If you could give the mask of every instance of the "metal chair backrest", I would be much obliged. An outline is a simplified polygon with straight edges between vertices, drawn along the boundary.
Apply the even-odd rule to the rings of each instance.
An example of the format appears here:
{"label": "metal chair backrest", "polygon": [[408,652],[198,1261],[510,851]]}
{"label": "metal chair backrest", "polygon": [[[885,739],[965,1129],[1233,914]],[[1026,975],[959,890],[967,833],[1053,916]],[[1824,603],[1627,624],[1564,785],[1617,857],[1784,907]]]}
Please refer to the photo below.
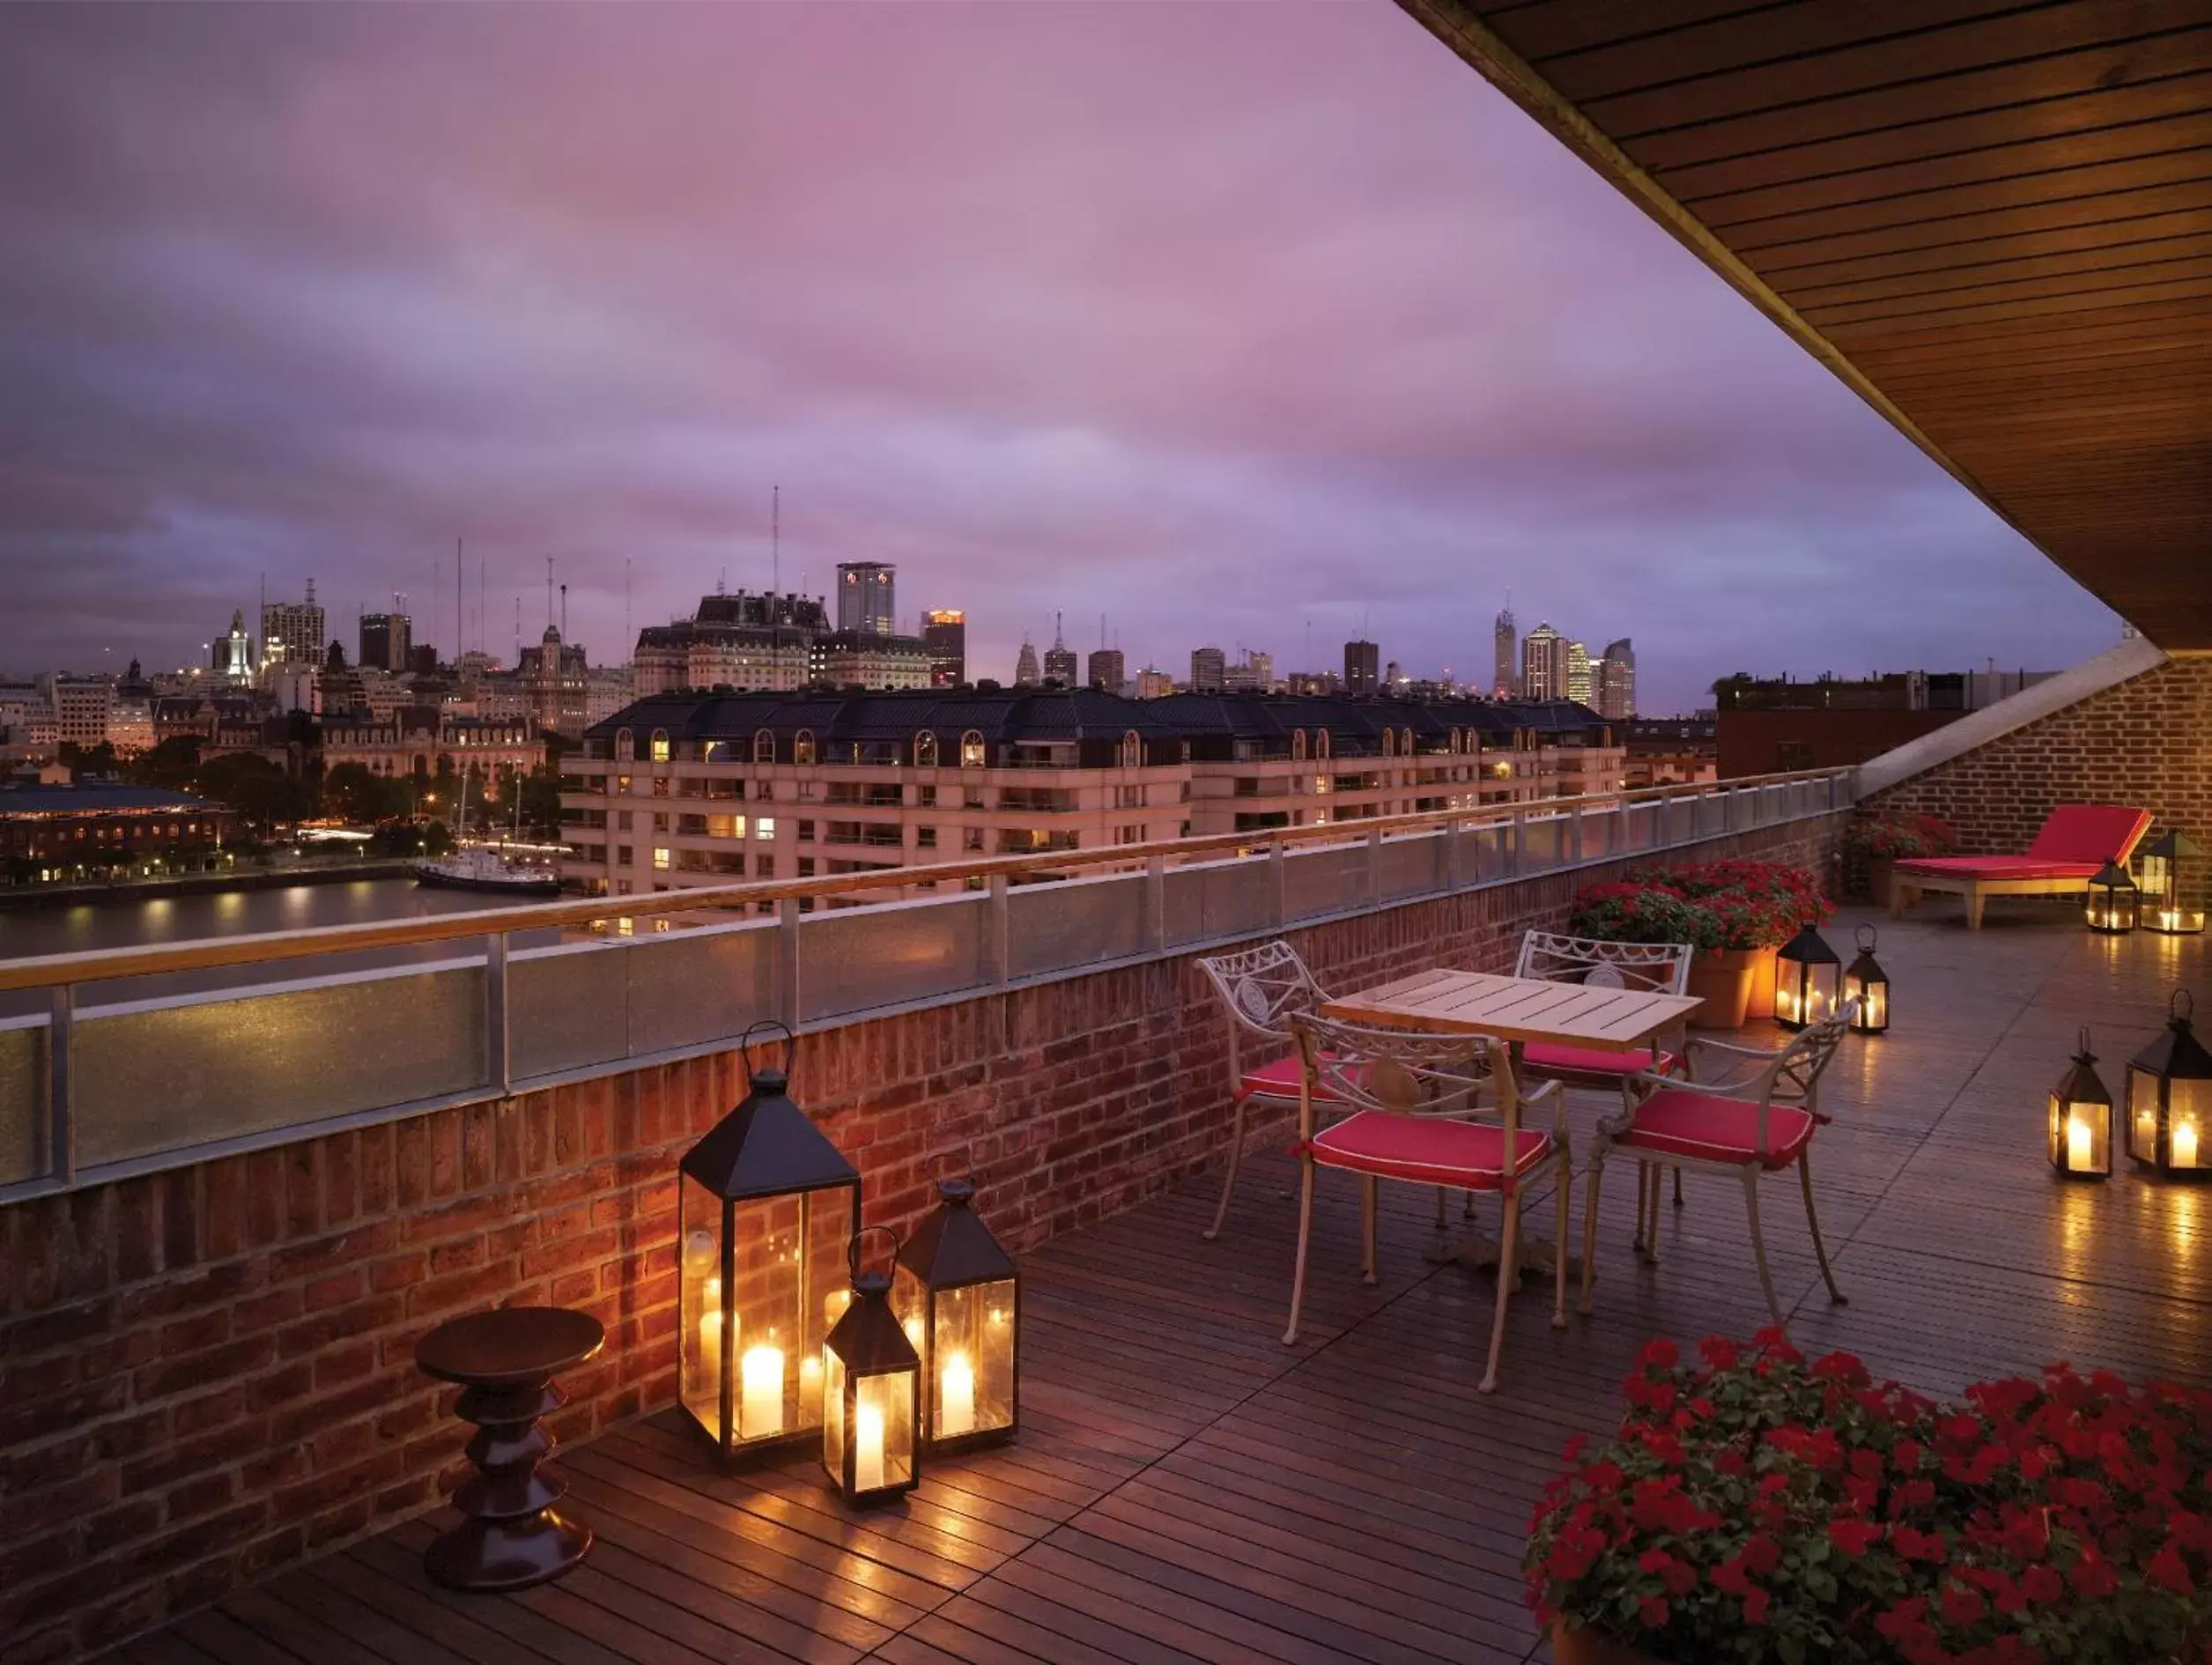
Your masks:
{"label": "metal chair backrest", "polygon": [[1513,975],[1520,977],[1675,995],[1685,994],[1694,949],[1686,944],[1631,944],[1587,939],[1553,933],[1529,931],[1522,938]]}
{"label": "metal chair backrest", "polygon": [[1473,1110],[1475,1096],[1489,1077],[1487,1042],[1483,1038],[1365,1027],[1301,1012],[1291,1019],[1309,1081],[1325,1086],[1335,1108],[1420,1116],[1462,1116]]}
{"label": "metal chair backrest", "polygon": [[1316,1009],[1327,997],[1298,953],[1288,943],[1279,940],[1234,953],[1202,958],[1196,963],[1212,983],[1232,1020],[1232,1032],[1238,1028],[1276,1042],[1290,1040],[1291,1017]]}
{"label": "metal chair backrest", "polygon": [[1761,1099],[1802,1100],[1809,1108],[1816,1104],[1816,1092],[1818,1079],[1833,1058],[1861,1002],[1856,995],[1843,1002],[1830,1017],[1799,1032],[1786,1046],[1774,1054],[1757,1084]]}

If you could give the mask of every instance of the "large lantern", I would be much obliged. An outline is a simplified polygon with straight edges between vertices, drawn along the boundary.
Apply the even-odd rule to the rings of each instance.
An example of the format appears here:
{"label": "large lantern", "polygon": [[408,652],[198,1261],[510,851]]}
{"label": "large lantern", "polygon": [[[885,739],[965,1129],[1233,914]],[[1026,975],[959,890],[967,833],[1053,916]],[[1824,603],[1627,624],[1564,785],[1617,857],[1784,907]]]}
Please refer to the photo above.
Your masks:
{"label": "large lantern", "polygon": [[2048,1112],[2047,1155],[2055,1172],[2068,1178],[2105,1179],[2112,1173],[2113,1106],[2111,1096],[2095,1070],[2088,1029],[2082,1029],[2072,1067],[2051,1092]]}
{"label": "large lantern", "polygon": [[2135,1162],[2164,1174],[2196,1174],[2212,1166],[2212,1054],[2194,1036],[2191,1024],[2192,1001],[2186,990],[2176,989],[2170,1003],[2170,1018],[2165,1031],[2129,1062],[2126,1081],[2130,1155]]}
{"label": "large lantern", "polygon": [[[681,1159],[679,1183],[679,1397],[685,1410],[726,1460],[812,1435],[823,1426],[823,1348],[827,1331],[847,1301],[847,1268],[860,1209],[860,1176],[787,1094],[794,1043],[788,1027],[756,1024],[740,1044],[747,1074],[747,1096]],[[786,1043],[781,1068],[753,1068],[745,1047],[763,1027],[781,1030]]]}
{"label": "large lantern", "polygon": [[2204,850],[2184,833],[2171,830],[2145,847],[2140,858],[2140,922],[2145,929],[2164,934],[2191,934],[2203,931],[2206,919],[2206,865]]}
{"label": "large lantern", "polygon": [[1827,1019],[1839,1005],[1843,967],[1838,956],[1809,923],[1778,951],[1775,1018],[1782,1026],[1796,1031]]}
{"label": "large lantern", "polygon": [[2086,921],[2089,930],[2105,934],[2126,934],[2136,929],[2139,895],[2135,884],[2124,867],[2116,862],[2107,862],[2088,884],[2086,904]]}
{"label": "large lantern", "polygon": [[1860,1003],[1851,1025],[1853,1032],[1864,1034],[1885,1033],[1889,1022],[1890,982],[1873,954],[1877,939],[1875,927],[1861,924],[1854,934],[1858,953],[1844,974],[1844,995],[1846,999],[1856,999]]}
{"label": "large lantern", "polygon": [[851,1300],[825,1340],[822,1358],[826,1387],[822,1450],[823,1463],[847,1503],[862,1505],[889,1500],[912,1491],[920,1480],[919,1406],[921,1361],[890,1302],[891,1273],[860,1270],[859,1249],[862,1238],[880,1234],[891,1240],[895,1256],[899,1239],[883,1227],[870,1227],[853,1240]]}
{"label": "large lantern", "polygon": [[893,1287],[893,1306],[911,1336],[918,1336],[923,1366],[925,1435],[933,1452],[958,1449],[1010,1438],[1017,1421],[1018,1280],[1015,1264],[973,1208],[975,1186],[971,1179],[949,1179],[938,1182],[939,1206],[900,1251]]}

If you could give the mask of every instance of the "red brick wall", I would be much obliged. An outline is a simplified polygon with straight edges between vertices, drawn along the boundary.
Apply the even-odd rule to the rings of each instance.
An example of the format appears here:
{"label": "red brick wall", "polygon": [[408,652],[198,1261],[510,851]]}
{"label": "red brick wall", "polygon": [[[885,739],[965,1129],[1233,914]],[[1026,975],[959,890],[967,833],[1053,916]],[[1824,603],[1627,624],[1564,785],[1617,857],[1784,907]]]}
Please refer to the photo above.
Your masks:
{"label": "red brick wall", "polygon": [[2023,851],[2052,809],[2062,803],[2109,803],[2138,806],[2152,813],[2154,832],[2177,826],[2212,843],[2212,655],[2173,660],[1872,796],[1861,807],[1936,814],[1959,828],[1964,852],[1976,854]]}
{"label": "red brick wall", "polygon": [[[674,1397],[674,1162],[741,1093],[736,1055],[722,1054],[383,1125],[0,1209],[6,1294],[0,1327],[0,1658],[63,1660],[129,1635],[271,1569],[418,1513],[458,1479],[462,1427],[411,1363],[416,1340],[444,1318],[501,1303],[551,1302],[589,1309],[608,1325],[608,1349],[562,1384],[572,1398],[554,1426],[571,1441]],[[1220,1017],[1192,959],[1182,957],[839,1029],[801,1040],[794,1093],[864,1173],[869,1221],[903,1227],[928,1204],[928,1158],[964,1146],[988,1176],[983,1204],[999,1233],[1017,1247],[1121,1210],[1219,1158],[1228,1090]],[[1432,963],[1502,967],[1529,926],[1559,921],[1576,881],[1564,875],[1404,906],[1292,933],[1326,984],[1353,988]],[[1705,853],[1763,855],[1826,870],[1838,817],[1710,843]]]}

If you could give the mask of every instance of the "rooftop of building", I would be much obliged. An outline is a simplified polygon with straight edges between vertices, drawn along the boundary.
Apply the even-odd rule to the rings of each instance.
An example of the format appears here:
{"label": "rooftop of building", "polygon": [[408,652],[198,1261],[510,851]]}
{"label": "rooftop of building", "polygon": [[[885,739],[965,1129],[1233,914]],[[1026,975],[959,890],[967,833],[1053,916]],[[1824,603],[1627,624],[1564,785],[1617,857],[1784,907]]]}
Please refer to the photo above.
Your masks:
{"label": "rooftop of building", "polygon": [[224,806],[194,796],[119,781],[91,781],[65,784],[43,784],[34,781],[21,782],[0,777],[0,815],[191,811],[221,810]]}

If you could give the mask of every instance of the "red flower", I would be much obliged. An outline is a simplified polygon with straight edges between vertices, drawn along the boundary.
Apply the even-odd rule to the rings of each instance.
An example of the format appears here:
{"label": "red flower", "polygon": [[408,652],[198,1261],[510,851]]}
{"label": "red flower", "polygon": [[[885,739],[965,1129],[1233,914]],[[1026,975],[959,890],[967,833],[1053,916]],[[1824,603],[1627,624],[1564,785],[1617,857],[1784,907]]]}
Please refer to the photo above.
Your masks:
{"label": "red flower", "polygon": [[2029,1600],[2038,1605],[2047,1606],[2056,1603],[2063,1598],[2065,1592],[2064,1581],[2055,1571],[2047,1565],[2035,1565],[2025,1568],[2022,1580],[2023,1589]]}
{"label": "red flower", "polygon": [[1831,1522],[1827,1529],[1830,1541],[1843,1553],[1854,1558],[1864,1555],[1883,1536],[1883,1528],[1875,1522],[1861,1520],[1838,1520]]}
{"label": "red flower", "polygon": [[1648,1373],[1653,1370],[1671,1370],[1676,1365],[1679,1355],[1677,1344],[1668,1337],[1656,1337],[1646,1343],[1638,1361],[1639,1367]]}
{"label": "red flower", "polygon": [[1741,1553],[1741,1558],[1749,1572],[1757,1577],[1764,1577],[1772,1572],[1779,1564],[1783,1555],[1780,1546],[1772,1536],[1754,1536],[1747,1541]]}
{"label": "red flower", "polygon": [[1742,1596],[1751,1587],[1742,1558],[1738,1556],[1714,1565],[1710,1574],[1710,1581],[1724,1593]]}
{"label": "red flower", "polygon": [[1699,1353],[1707,1365],[1717,1372],[1734,1368],[1739,1361],[1740,1355],[1734,1343],[1724,1336],[1710,1336],[1699,1342]]}
{"label": "red flower", "polygon": [[1939,1607],[1945,1623],[1962,1627],[1975,1624],[1985,1616],[1987,1605],[1981,1595],[1971,1588],[1947,1580],[1939,1595]]}
{"label": "red flower", "polygon": [[2170,1543],[2152,1557],[2144,1570],[2149,1581],[2183,1595],[2194,1595],[2196,1587],[2181,1553]]}
{"label": "red flower", "polygon": [[1669,1605],[1664,1598],[1646,1596],[1639,1601],[1639,1617],[1643,1625],[1651,1629],[1663,1629],[1669,1620]]}
{"label": "red flower", "polygon": [[1763,1588],[1755,1587],[1745,1594],[1742,1599],[1743,1616],[1747,1623],[1755,1625],[1765,1624],[1771,1599],[1769,1592]]}

